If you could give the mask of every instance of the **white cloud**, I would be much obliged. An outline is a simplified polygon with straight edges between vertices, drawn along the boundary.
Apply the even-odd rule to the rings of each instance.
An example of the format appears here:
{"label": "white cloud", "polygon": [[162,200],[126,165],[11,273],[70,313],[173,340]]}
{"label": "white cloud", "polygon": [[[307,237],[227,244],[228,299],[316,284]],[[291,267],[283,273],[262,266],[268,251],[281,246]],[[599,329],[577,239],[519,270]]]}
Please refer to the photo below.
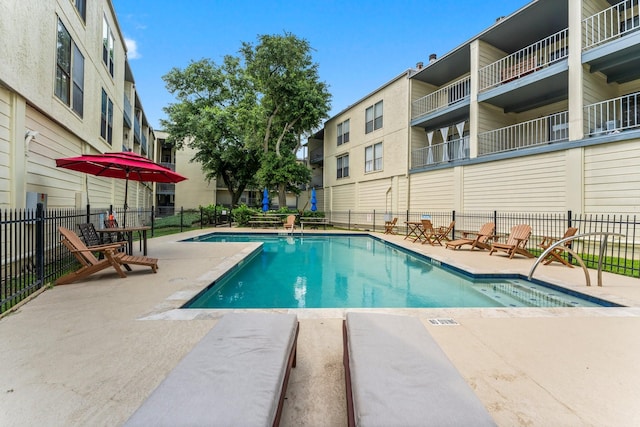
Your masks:
{"label": "white cloud", "polygon": [[140,53],[138,51],[137,47],[137,43],[135,40],[125,37],[125,39],[124,39],[127,49],[127,58],[130,59],[137,59],[141,57]]}

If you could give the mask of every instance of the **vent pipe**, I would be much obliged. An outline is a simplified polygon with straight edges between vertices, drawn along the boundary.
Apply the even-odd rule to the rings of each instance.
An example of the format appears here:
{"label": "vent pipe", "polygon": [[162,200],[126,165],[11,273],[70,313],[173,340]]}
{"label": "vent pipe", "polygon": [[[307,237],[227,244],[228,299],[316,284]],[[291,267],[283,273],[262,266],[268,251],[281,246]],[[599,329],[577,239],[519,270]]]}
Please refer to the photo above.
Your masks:
{"label": "vent pipe", "polygon": [[434,53],[433,53],[429,55],[429,62],[431,63],[435,61],[436,61],[437,57],[438,56]]}

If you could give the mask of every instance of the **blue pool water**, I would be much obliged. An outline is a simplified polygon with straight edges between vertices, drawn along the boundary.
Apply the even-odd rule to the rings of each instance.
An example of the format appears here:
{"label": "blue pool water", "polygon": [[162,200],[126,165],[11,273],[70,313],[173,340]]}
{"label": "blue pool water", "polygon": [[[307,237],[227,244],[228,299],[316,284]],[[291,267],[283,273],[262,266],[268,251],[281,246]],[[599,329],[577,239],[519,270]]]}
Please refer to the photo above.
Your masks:
{"label": "blue pool water", "polygon": [[241,234],[214,234],[197,238],[201,242],[264,242],[262,249],[255,252],[251,257],[189,302],[186,308],[345,308],[456,307],[589,307],[607,305],[606,301],[596,302],[565,293],[560,290],[518,279],[490,278],[474,278],[451,269],[439,266],[437,262],[369,236],[300,236]]}

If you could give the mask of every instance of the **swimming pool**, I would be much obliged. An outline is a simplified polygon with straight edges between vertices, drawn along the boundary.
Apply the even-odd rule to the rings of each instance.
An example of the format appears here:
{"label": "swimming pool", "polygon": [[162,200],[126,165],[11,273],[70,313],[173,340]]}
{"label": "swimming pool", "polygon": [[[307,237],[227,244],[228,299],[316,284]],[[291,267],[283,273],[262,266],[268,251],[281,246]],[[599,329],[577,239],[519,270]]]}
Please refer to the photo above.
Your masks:
{"label": "swimming pool", "polygon": [[243,234],[214,233],[189,240],[203,242],[263,242],[262,248],[256,251],[242,263],[188,302],[184,308],[398,308],[471,307],[593,307],[613,304],[575,293],[565,293],[559,288],[515,278],[493,277],[474,277],[430,259],[371,236],[333,235],[292,236],[271,234]]}

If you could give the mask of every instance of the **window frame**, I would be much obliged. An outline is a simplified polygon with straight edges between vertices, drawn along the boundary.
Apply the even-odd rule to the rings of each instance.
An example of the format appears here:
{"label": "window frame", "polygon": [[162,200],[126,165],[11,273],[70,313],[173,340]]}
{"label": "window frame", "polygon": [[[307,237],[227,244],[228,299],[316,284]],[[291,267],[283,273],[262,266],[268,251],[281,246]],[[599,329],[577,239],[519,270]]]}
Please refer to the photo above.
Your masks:
{"label": "window frame", "polygon": [[381,141],[365,147],[365,173],[369,173],[376,172],[383,170],[383,142]]}
{"label": "window frame", "polygon": [[345,154],[336,157],[336,179],[341,179],[349,177],[349,154]]}
{"label": "window frame", "polygon": [[70,34],[59,15],[56,33],[56,66],[54,86],[54,94],[59,100],[72,109],[79,117],[83,118],[84,102],[84,81],[85,59],[79,47],[73,40]]}
{"label": "window frame", "polygon": [[101,115],[100,132],[100,136],[111,145],[113,141],[113,102],[109,97],[107,93],[103,87],[101,97]]}
{"label": "window frame", "polygon": [[102,49],[102,61],[112,78],[114,75],[114,59],[115,55],[114,51],[115,41],[111,28],[107,19],[106,15],[103,16],[103,36]]}
{"label": "window frame", "polygon": [[346,119],[346,120],[338,124],[336,128],[337,130],[337,144],[338,146],[343,144],[349,142],[350,138],[350,119]]}
{"label": "window frame", "polygon": [[383,127],[383,99],[373,105],[365,109],[365,134],[370,133]]}
{"label": "window frame", "polygon": [[73,1],[75,7],[83,21],[86,23],[86,7],[87,1],[85,0],[70,0]]}

